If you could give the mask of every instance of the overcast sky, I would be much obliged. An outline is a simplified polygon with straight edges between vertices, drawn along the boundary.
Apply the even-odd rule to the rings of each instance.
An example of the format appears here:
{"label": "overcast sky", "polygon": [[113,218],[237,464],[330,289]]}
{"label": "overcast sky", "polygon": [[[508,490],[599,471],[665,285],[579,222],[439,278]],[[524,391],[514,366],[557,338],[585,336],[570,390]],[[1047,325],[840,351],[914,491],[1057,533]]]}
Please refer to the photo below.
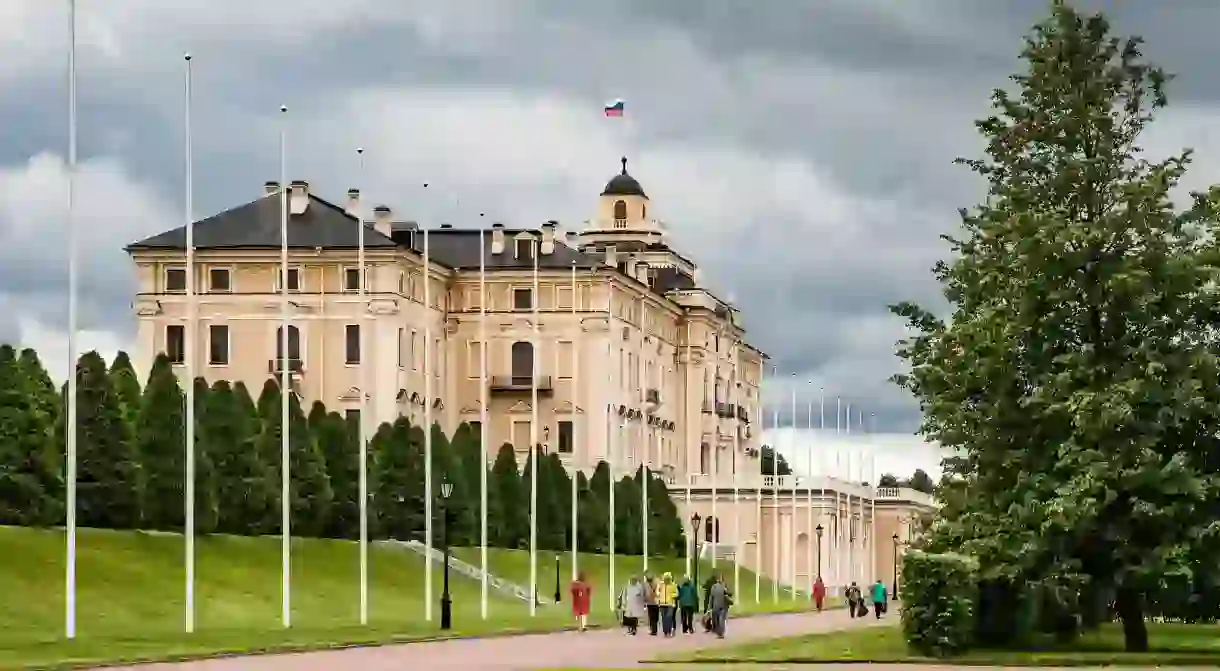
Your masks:
{"label": "overcast sky", "polygon": [[[322,196],[337,200],[353,185],[403,217],[472,225],[479,212],[518,227],[555,219],[574,229],[591,216],[600,189],[625,153],[680,251],[700,262],[710,286],[742,307],[752,341],[772,356],[782,379],[767,390],[786,424],[793,378],[804,405],[819,389],[863,409],[877,433],[911,434],[919,424],[913,400],[886,380],[900,367],[892,352],[904,326],[885,307],[903,298],[938,305],[929,269],[943,251],[937,236],[956,226],[956,209],[979,201],[981,184],[951,159],[980,150],[971,121],[986,111],[989,93],[1017,69],[1022,34],[1048,7],[1042,0],[786,0],[782,2],[656,0],[327,0],[78,0],[82,345],[111,353],[133,341],[132,273],[122,245],[183,222],[183,53],[194,54],[195,211],[200,217],[256,198],[265,180],[278,178],[277,108],[288,104],[289,179],[307,179]],[[0,339],[38,347],[57,376],[66,370],[65,178],[67,0],[4,0],[0,8]],[[1084,2],[1109,9],[1120,30],[1145,35],[1149,55],[1179,76],[1171,88],[1172,105],[1145,144],[1156,154],[1191,145],[1199,151],[1190,184],[1206,184],[1220,167],[1215,38],[1220,2],[1198,0],[1161,2]],[[601,106],[617,96],[626,100],[626,119],[604,119]],[[356,146],[367,147],[367,174],[357,171]]]}

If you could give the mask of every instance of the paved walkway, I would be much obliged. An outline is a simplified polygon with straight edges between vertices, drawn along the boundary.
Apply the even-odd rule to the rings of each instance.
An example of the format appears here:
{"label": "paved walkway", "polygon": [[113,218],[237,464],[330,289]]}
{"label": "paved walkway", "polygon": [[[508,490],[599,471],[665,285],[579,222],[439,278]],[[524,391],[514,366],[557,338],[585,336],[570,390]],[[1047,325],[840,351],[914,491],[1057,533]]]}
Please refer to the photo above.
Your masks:
{"label": "paved walkway", "polygon": [[335,669],[359,669],[363,671],[462,669],[485,671],[516,671],[571,668],[605,669],[638,667],[640,662],[671,652],[734,644],[765,638],[876,625],[872,618],[852,620],[843,608],[825,612],[747,617],[730,619],[727,638],[722,641],[703,633],[668,639],[646,635],[630,638],[621,630],[598,630],[480,639],[465,639],[280,655],[239,657],[172,664],[155,664],[124,668],[130,671],[331,671]]}

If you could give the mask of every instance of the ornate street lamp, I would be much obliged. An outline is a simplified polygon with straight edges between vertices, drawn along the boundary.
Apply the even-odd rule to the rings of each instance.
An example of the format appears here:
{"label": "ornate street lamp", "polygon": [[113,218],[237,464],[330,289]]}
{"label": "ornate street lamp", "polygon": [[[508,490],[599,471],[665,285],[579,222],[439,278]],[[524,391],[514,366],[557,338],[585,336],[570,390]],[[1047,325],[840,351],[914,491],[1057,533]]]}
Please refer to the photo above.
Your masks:
{"label": "ornate street lamp", "polygon": [[821,571],[822,565],[822,540],[824,529],[822,525],[818,524],[815,529],[816,533],[816,539],[817,543],[816,547],[817,561],[817,571],[816,576],[819,581],[822,577]]}
{"label": "ornate street lamp", "polygon": [[450,552],[448,532],[449,530],[447,502],[452,493],[453,486],[446,477],[441,486],[442,532],[442,540],[444,556],[443,583],[443,588],[441,600],[441,621],[440,625],[442,630],[450,630],[452,622],[451,601],[449,574],[449,556]]}
{"label": "ornate street lamp", "polygon": [[700,525],[702,518],[696,511],[690,518],[692,533],[694,558],[693,556],[693,578],[695,589],[695,611],[700,613],[699,606],[699,594],[701,589],[699,581],[699,566],[700,560],[699,547],[700,549],[699,538]]}
{"label": "ornate street lamp", "polygon": [[554,558],[555,570],[555,581],[554,602],[557,604],[561,603],[560,572],[560,553],[557,551]]}

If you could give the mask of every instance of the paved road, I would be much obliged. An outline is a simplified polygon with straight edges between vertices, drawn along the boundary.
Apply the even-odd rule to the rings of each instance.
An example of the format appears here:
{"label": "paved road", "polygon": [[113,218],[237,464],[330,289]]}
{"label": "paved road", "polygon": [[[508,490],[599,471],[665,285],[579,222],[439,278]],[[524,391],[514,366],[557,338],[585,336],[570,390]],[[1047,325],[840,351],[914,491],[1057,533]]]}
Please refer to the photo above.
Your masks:
{"label": "paved road", "polygon": [[[481,639],[468,639],[280,655],[239,657],[172,664],[154,664],[120,668],[130,671],[331,671],[335,669],[359,669],[363,671],[387,671],[449,669],[463,669],[484,671],[517,671],[564,668],[612,669],[638,667],[640,662],[671,652],[738,643],[755,639],[876,625],[872,618],[852,620],[844,609],[827,612],[762,616],[730,620],[727,639],[721,641],[703,633],[669,639],[644,635],[632,638],[620,630],[602,630]],[[916,671],[908,666],[905,671]]]}

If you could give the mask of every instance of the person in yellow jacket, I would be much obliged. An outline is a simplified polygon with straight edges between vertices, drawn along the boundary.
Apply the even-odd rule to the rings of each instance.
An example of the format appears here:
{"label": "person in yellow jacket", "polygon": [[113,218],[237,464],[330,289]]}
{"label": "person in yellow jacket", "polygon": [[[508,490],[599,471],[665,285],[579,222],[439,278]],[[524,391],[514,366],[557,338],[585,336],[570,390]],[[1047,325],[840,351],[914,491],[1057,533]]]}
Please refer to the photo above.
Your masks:
{"label": "person in yellow jacket", "polygon": [[674,636],[676,628],[676,614],[678,598],[678,590],[672,574],[666,571],[659,582],[656,594],[656,601],[660,611],[663,633],[666,638]]}

